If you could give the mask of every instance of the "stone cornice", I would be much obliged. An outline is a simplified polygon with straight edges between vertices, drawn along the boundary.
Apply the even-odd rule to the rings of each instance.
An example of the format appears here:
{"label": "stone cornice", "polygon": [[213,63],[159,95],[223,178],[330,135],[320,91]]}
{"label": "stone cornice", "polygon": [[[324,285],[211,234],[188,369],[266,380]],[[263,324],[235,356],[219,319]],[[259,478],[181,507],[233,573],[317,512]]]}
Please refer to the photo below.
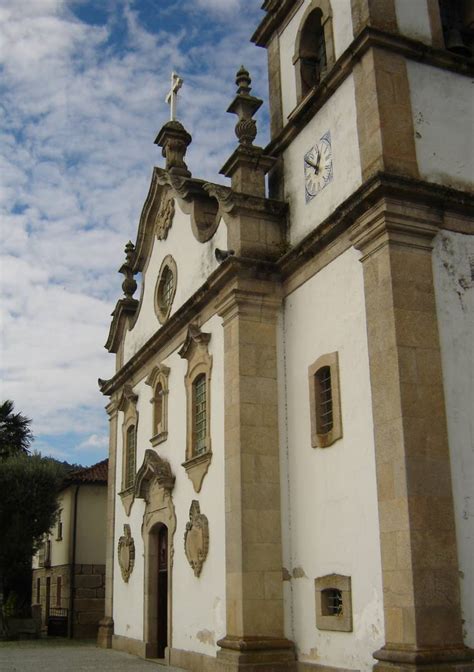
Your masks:
{"label": "stone cornice", "polygon": [[281,131],[267,146],[264,150],[265,155],[277,156],[283,152],[311,118],[329,99],[337,89],[352,72],[354,67],[368,50],[372,48],[377,48],[399,53],[405,58],[455,72],[466,77],[474,77],[474,61],[454,54],[448,51],[431,47],[421,42],[396,34],[389,33],[370,27],[366,27],[336,61],[333,67],[321,83],[310,91],[291,113],[286,124]]}
{"label": "stone cornice", "polygon": [[290,14],[297,10],[302,3],[302,0],[265,0],[262,7],[267,13],[251,37],[251,41],[258,46],[266,47],[272,36],[288,18]]}
{"label": "stone cornice", "polygon": [[111,379],[101,382],[101,391],[106,395],[110,395],[124,384],[151,356],[182,331],[186,330],[190,322],[194,321],[201,310],[227,288],[231,289],[234,281],[245,276],[275,281],[287,279],[303,264],[330,245],[383,197],[399,199],[459,215],[459,221],[455,222],[439,219],[439,228],[448,228],[460,232],[474,235],[474,194],[419,180],[383,173],[379,173],[371,178],[343,203],[321,224],[275,263],[239,257],[230,257],[217,268],[191,298],[183,304],[162,328],[151,337],[148,341]]}
{"label": "stone cornice", "polygon": [[[383,173],[379,173],[372,177],[334,211],[330,216],[278,261],[277,266],[284,279],[290,276],[300,265],[333,242],[342,232],[346,231],[365,213],[383,197],[402,199],[408,202],[421,204],[444,211],[449,210],[458,214],[461,218],[466,216],[474,219],[474,194],[419,180]],[[474,223],[465,221],[456,230],[474,235]],[[445,221],[439,221],[439,227],[454,228]]]}

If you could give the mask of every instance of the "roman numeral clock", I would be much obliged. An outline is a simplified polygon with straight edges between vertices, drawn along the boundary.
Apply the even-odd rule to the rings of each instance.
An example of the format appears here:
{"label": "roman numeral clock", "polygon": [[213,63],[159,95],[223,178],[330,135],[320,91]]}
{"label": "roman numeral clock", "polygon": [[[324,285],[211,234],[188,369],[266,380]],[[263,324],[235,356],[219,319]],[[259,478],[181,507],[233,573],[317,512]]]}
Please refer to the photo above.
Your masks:
{"label": "roman numeral clock", "polygon": [[305,195],[306,203],[311,200],[328,185],[333,178],[333,163],[330,131],[328,130],[309,150],[304,156]]}

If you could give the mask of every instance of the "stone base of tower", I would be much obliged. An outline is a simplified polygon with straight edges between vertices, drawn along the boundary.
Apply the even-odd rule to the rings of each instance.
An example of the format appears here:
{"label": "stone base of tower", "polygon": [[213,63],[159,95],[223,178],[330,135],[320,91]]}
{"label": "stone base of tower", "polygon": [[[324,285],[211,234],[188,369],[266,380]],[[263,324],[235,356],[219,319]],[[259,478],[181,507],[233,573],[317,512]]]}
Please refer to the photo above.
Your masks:
{"label": "stone base of tower", "polygon": [[218,668],[219,672],[238,672],[242,670],[246,672],[296,672],[296,658],[293,643],[286,639],[249,637],[241,638],[228,636],[217,643],[221,648],[217,653]]}
{"label": "stone base of tower", "polygon": [[474,651],[464,647],[431,649],[406,650],[384,647],[373,654],[378,661],[373,668],[374,672],[474,672]]}

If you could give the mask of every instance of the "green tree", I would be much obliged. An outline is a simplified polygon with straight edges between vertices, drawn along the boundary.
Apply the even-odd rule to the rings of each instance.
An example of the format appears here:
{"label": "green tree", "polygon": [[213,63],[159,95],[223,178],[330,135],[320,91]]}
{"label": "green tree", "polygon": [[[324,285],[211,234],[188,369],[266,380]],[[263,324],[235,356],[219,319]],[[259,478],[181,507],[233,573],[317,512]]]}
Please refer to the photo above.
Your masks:
{"label": "green tree", "polygon": [[30,427],[31,420],[20,413],[14,413],[14,403],[10,400],[6,400],[0,406],[0,459],[4,459],[9,456],[21,453],[28,454],[33,437]]}
{"label": "green tree", "polygon": [[54,525],[57,513],[57,496],[64,472],[56,462],[47,458],[42,458],[39,454],[27,455],[20,453],[0,460],[0,565],[0,604],[13,592],[18,593],[21,601],[28,601],[31,582],[31,560],[43,541],[43,537]]}

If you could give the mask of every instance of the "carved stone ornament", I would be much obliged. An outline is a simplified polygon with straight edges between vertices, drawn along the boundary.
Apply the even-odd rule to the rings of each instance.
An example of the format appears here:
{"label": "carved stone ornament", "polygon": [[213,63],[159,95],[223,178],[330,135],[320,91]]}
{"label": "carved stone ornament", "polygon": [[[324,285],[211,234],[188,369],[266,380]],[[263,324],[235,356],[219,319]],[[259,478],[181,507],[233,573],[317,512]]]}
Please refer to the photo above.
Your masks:
{"label": "carved stone ornament", "polygon": [[185,553],[189,563],[193,570],[196,577],[200,576],[203,565],[207,557],[209,545],[209,531],[208,520],[206,516],[200,512],[200,506],[198,500],[193,500],[191,504],[189,515],[189,521],[186,525],[186,529],[184,537],[185,549]]}
{"label": "carved stone ornament", "polygon": [[134,567],[135,557],[135,546],[134,541],[131,535],[130,524],[124,524],[124,535],[119,538],[118,547],[118,559],[122,576],[124,582],[128,582]]}
{"label": "carved stone ornament", "polygon": [[164,198],[158,213],[156,225],[156,235],[159,240],[163,240],[167,238],[168,232],[172,224],[175,212],[175,204],[174,200],[170,195]]}

